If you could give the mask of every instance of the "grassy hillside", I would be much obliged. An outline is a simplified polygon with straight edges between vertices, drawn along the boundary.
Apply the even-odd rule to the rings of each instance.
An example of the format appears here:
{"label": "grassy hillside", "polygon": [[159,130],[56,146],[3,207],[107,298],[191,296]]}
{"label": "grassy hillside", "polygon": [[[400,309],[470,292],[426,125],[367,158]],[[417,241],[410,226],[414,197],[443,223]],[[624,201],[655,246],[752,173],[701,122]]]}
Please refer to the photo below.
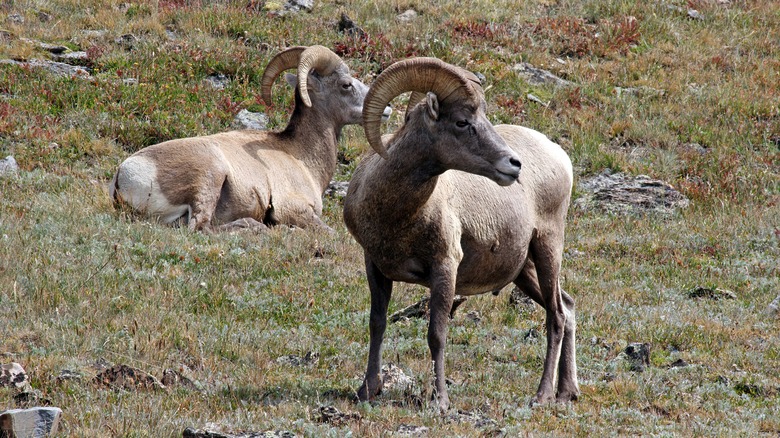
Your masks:
{"label": "grassy hillside", "polygon": [[[776,436],[780,431],[780,317],[764,311],[780,291],[780,3],[770,0],[676,0],[645,2],[618,0],[317,2],[311,12],[276,14],[281,2],[170,0],[10,0],[0,4],[0,60],[53,59],[38,41],[85,52],[89,75],[61,76],[30,65],[0,64],[0,159],[12,154],[21,170],[0,179],[0,363],[20,362],[42,397],[64,410],[62,436],[177,436],[187,427],[242,431],[286,430],[305,436],[384,436],[406,425],[429,427],[429,436],[567,435]],[[666,180],[691,200],[689,207],[672,215],[611,215],[592,210],[570,208],[562,284],[577,300],[581,399],[573,404],[527,408],[541,374],[544,351],[544,313],[539,308],[509,305],[508,292],[469,299],[450,324],[447,366],[453,407],[493,421],[474,422],[465,415],[442,417],[428,407],[433,373],[425,337],[426,321],[414,319],[389,326],[384,359],[397,365],[416,383],[411,389],[385,392],[375,404],[355,404],[350,397],[361,381],[367,356],[369,299],[360,249],[343,226],[340,200],[326,198],[325,221],[338,231],[333,235],[278,228],[270,232],[205,235],[136,220],[113,208],[106,188],[115,166],[132,152],[166,139],[226,131],[240,109],[267,112],[274,130],[285,126],[291,105],[289,89],[277,84],[272,107],[261,102],[259,80],[266,63],[283,47],[322,44],[338,52],[365,82],[393,62],[411,56],[434,56],[485,75],[489,113],[493,122],[522,124],[544,132],[569,152],[579,179],[608,169]],[[113,390],[93,383],[103,364],[126,364],[161,378],[165,369],[180,370],[199,383],[202,391],[174,385],[165,390]],[[338,179],[347,181],[366,144],[360,127],[349,127],[343,134]],[[564,88],[526,83],[511,67],[525,61],[575,83]],[[650,364],[644,372],[633,371],[622,351],[633,342],[650,343]],[[427,291],[412,285],[396,285],[391,312],[418,301]],[[321,422],[318,408],[330,405],[363,418],[339,423]],[[689,293],[697,287],[732,291],[736,299],[693,298]],[[366,32],[361,38],[337,30],[342,11]],[[278,358],[318,353],[318,359],[297,367]],[[0,409],[15,407],[13,389],[0,387]],[[230,83],[217,90],[205,80],[213,74],[226,74]],[[409,8],[418,14],[409,24],[395,18]],[[81,378],[62,380],[63,370],[73,370]],[[401,123],[397,110],[389,128]]]}

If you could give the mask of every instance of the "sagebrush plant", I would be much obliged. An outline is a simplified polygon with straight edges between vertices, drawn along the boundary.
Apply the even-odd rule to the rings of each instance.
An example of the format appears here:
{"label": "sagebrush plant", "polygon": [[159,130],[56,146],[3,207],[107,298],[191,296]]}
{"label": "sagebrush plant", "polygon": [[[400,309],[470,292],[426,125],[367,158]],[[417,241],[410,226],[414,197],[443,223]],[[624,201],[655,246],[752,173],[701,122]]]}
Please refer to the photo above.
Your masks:
{"label": "sagebrush plant", "polygon": [[[32,377],[32,386],[63,411],[62,436],[177,436],[187,427],[215,425],[227,431],[288,430],[305,436],[382,436],[404,424],[428,426],[432,436],[488,434],[502,428],[507,435],[585,435],[752,436],[780,434],[780,322],[764,309],[780,292],[780,9],[777,1],[566,1],[316,2],[313,12],[275,15],[273,2],[173,0],[146,1],[16,0],[0,4],[0,58],[22,61],[51,57],[31,39],[87,52],[91,78],[58,77],[40,68],[0,63],[0,158],[13,154],[21,171],[0,176],[0,331],[2,362],[19,361]],[[691,200],[691,206],[672,215],[624,216],[570,208],[562,286],[577,299],[581,399],[573,404],[528,408],[544,355],[544,315],[537,308],[509,305],[507,293],[472,298],[459,309],[450,327],[447,367],[453,406],[494,419],[493,427],[442,417],[429,407],[432,373],[423,320],[410,320],[389,326],[384,359],[401,367],[417,384],[406,393],[391,390],[372,404],[354,404],[351,393],[360,385],[367,354],[369,299],[360,249],[343,226],[340,199],[326,198],[324,220],[337,231],[332,235],[280,228],[267,233],[197,234],[136,219],[111,204],[106,187],[117,164],[132,152],[163,140],[226,131],[240,109],[264,110],[276,130],[289,118],[291,92],[284,84],[274,86],[274,103],[260,100],[259,82],[265,65],[282,47],[321,44],[336,50],[365,82],[393,62],[411,56],[434,56],[484,75],[489,114],[494,122],[523,124],[543,132],[568,150],[580,179],[609,169],[667,180]],[[91,384],[97,361],[134,366],[159,377],[164,369],[189,369],[204,391],[176,387],[162,391],[113,391]],[[348,180],[366,145],[361,128],[349,127],[342,136],[338,180]],[[575,84],[565,88],[526,84],[511,68],[522,61],[546,69]],[[633,372],[621,353],[632,342],[651,343],[650,366],[643,373]],[[318,407],[325,405],[362,413],[362,420],[336,425],[318,422]],[[390,311],[412,304],[425,295],[424,288],[398,284]],[[734,291],[736,299],[689,298],[688,292],[698,286]],[[319,361],[303,368],[283,365],[277,357],[319,352]],[[364,35],[338,32],[342,11],[364,30]],[[205,81],[214,73],[231,79],[220,91]],[[82,373],[83,380],[57,381],[64,368]],[[1,388],[2,407],[14,407],[13,389]],[[410,7],[419,13],[411,24],[395,19]],[[398,101],[389,130],[401,123],[404,104]],[[690,365],[670,367],[679,358]],[[531,93],[546,105],[527,99]]]}

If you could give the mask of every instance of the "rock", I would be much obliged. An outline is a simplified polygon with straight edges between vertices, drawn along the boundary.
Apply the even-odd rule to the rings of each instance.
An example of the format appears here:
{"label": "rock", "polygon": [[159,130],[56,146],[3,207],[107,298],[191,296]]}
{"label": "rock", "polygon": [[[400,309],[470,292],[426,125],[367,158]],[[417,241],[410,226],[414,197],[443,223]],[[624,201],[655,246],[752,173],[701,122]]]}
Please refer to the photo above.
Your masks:
{"label": "rock", "polygon": [[476,310],[472,310],[467,312],[465,316],[466,318],[467,319],[471,321],[475,324],[477,324],[481,322],[482,318],[481,314],[477,311]]}
{"label": "rock", "polygon": [[346,13],[342,12],[340,18],[337,28],[338,32],[345,33],[350,36],[359,37],[364,37],[367,33],[353,21]]}
{"label": "rock", "polygon": [[634,177],[622,174],[613,174],[608,170],[599,175],[580,179],[578,187],[583,194],[573,203],[576,207],[585,210],[595,208],[613,214],[640,214],[653,212],[663,214],[670,214],[678,209],[687,207],[690,201],[682,194],[667,183],[642,175]]}
{"label": "rock", "polygon": [[55,382],[60,384],[66,381],[80,381],[83,379],[83,375],[81,373],[67,369],[61,370],[59,375],[55,378]]}
{"label": "rock", "polygon": [[280,1],[270,1],[266,2],[263,8],[272,15],[277,16],[282,16],[302,11],[311,12],[314,4],[314,0],[286,0],[283,5]]}
{"label": "rock", "polygon": [[235,117],[232,124],[235,129],[243,129],[266,130],[269,119],[266,114],[257,112],[252,112],[246,109],[242,109]]}
{"label": "rock", "polygon": [[625,348],[624,353],[630,364],[630,370],[637,372],[643,372],[651,362],[649,361],[650,355],[650,343],[631,343]]}
{"label": "rock", "polygon": [[509,305],[526,310],[533,311],[535,308],[535,302],[528,296],[515,286],[510,293],[509,301]]}
{"label": "rock", "polygon": [[15,38],[15,35],[11,32],[7,30],[3,29],[0,29],[0,42],[9,42]]}
{"label": "rock", "polygon": [[349,182],[345,181],[331,181],[325,191],[325,196],[333,198],[344,198],[348,192]]}
{"label": "rock", "polygon": [[116,44],[128,50],[133,49],[136,44],[140,41],[138,37],[133,34],[125,34],[116,38],[114,41]]}
{"label": "rock", "polygon": [[617,97],[620,97],[624,95],[629,96],[647,97],[651,97],[664,96],[666,92],[662,89],[658,89],[646,86],[641,86],[637,87],[614,87],[613,90]]}
{"label": "rock", "polygon": [[314,4],[314,0],[287,0],[284,6],[284,10],[289,13],[290,12],[298,12],[302,10],[309,12],[313,11]]}
{"label": "rock", "polygon": [[45,23],[49,22],[53,19],[52,15],[44,11],[38,11],[37,13],[37,17],[40,22]]}
{"label": "rock", "polygon": [[396,19],[400,22],[404,23],[408,23],[415,20],[416,19],[418,14],[415,10],[411,9],[407,9],[407,10],[397,16]]}
{"label": "rock", "polygon": [[203,389],[200,385],[184,375],[183,373],[176,370],[170,369],[165,369],[163,372],[163,376],[160,382],[167,387],[174,387],[179,386],[191,390],[200,391]]}
{"label": "rock", "polygon": [[33,59],[26,62],[22,62],[8,59],[0,59],[0,64],[7,64],[40,68],[44,68],[48,70],[56,76],[64,76],[77,77],[86,79],[90,79],[91,77],[90,69],[83,67],[70,65],[65,63],[45,60]]}
{"label": "rock", "polygon": [[27,387],[29,384],[29,380],[28,376],[23,368],[19,363],[12,362],[9,364],[3,364],[0,368],[0,386],[5,387],[14,387],[20,389]]}
{"label": "rock", "polygon": [[222,90],[230,83],[230,79],[225,75],[221,73],[215,73],[205,77],[204,81],[213,88],[217,90]]}
{"label": "rock", "polygon": [[769,316],[777,316],[780,312],[780,295],[778,295],[767,307],[765,311],[765,315],[766,314]]}
{"label": "rock", "polygon": [[43,396],[43,393],[39,390],[29,388],[31,389],[15,394],[13,398],[17,406],[21,408],[29,408],[39,406],[50,406],[53,404],[51,400]]}
{"label": "rock", "polygon": [[561,78],[546,70],[534,67],[533,65],[524,62],[515,65],[511,68],[515,72],[527,82],[532,85],[552,85],[556,87],[564,87],[573,86],[574,83]]}
{"label": "rock", "polygon": [[197,429],[189,427],[182,432],[183,438],[294,438],[298,436],[292,432],[279,430],[260,432],[246,432],[238,434],[234,434],[216,431],[209,429]]}
{"label": "rock", "polygon": [[113,389],[122,389],[130,391],[139,390],[153,390],[166,388],[165,386],[155,377],[141,370],[124,365],[116,365],[107,369],[94,377],[93,381],[96,385]]}
{"label": "rock", "polygon": [[317,364],[319,360],[319,352],[308,351],[304,357],[294,355],[290,355],[282,356],[276,359],[276,363],[291,366],[297,367],[302,366],[312,366]]}
{"label": "rock", "polygon": [[0,412],[0,436],[7,437],[29,438],[47,437],[56,435],[59,421],[62,414],[62,409],[55,407],[36,407],[29,409],[13,409]]}
{"label": "rock", "polygon": [[706,298],[714,300],[727,299],[736,299],[737,297],[735,293],[731,291],[725,289],[710,287],[696,286],[687,293],[688,298]]}
{"label": "rock", "polygon": [[530,93],[528,93],[527,96],[528,100],[540,104],[545,107],[548,107],[550,103],[546,103],[536,96]]}
{"label": "rock", "polygon": [[481,429],[490,427],[494,429],[497,425],[496,421],[477,412],[473,412],[458,410],[457,412],[448,416],[448,420],[459,422],[467,422],[473,424],[475,428]]}
{"label": "rock", "polygon": [[81,65],[85,64],[89,62],[89,57],[86,51],[69,51],[64,53],[59,54],[55,54],[54,59],[58,61],[73,65]]}
{"label": "rock", "polygon": [[382,366],[380,374],[383,386],[382,387],[383,391],[396,390],[403,391],[413,386],[414,382],[410,377],[405,374],[401,368],[393,364],[386,364]]}
{"label": "rock", "polygon": [[19,25],[24,24],[25,20],[23,16],[22,15],[18,13],[14,13],[7,16],[6,21],[12,24],[16,24]]}
{"label": "rock", "polygon": [[694,20],[703,20],[706,18],[705,17],[702,13],[697,10],[693,9],[688,9],[687,12],[687,17]]}
{"label": "rock", "polygon": [[402,424],[398,426],[396,431],[398,434],[408,436],[426,436],[429,432],[429,428],[423,426],[419,426]]}
{"label": "rock", "polygon": [[667,366],[670,368],[680,368],[689,366],[688,362],[682,359],[678,359]]}
{"label": "rock", "polygon": [[345,425],[350,422],[359,421],[362,419],[361,415],[357,412],[343,413],[333,406],[323,406],[319,408],[320,422],[328,423],[337,427]]}
{"label": "rock", "polygon": [[18,172],[19,167],[16,161],[13,156],[9,156],[0,161],[0,175],[14,173]]}

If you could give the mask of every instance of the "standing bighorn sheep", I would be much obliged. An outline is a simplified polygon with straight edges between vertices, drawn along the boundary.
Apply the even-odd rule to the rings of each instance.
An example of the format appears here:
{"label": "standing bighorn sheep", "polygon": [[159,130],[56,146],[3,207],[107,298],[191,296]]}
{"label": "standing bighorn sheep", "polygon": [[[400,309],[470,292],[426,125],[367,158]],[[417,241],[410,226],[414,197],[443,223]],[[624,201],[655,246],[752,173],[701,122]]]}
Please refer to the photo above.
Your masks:
{"label": "standing bighorn sheep", "polygon": [[[566,153],[541,133],[520,126],[504,125],[492,126],[486,116],[483,93],[474,75],[433,58],[418,58],[399,62],[386,69],[375,81],[366,97],[363,115],[366,136],[375,153],[366,157],[355,171],[345,200],[344,215],[346,226],[364,250],[366,273],[371,294],[369,359],[365,379],[357,394],[361,400],[370,400],[381,392],[380,368],[382,344],[393,280],[419,284],[431,288],[428,343],[434,362],[436,400],[443,411],[449,406],[444,369],[444,354],[449,314],[455,294],[472,295],[501,289],[511,282],[546,310],[547,350],[541,382],[531,404],[574,400],[579,396],[575,352],[575,302],[559,285],[564,239],[564,225],[573,182],[572,165]],[[382,109],[395,97],[408,90],[426,94],[423,102],[411,109],[403,126],[384,144],[379,132]]]}
{"label": "standing bighorn sheep", "polygon": [[361,122],[363,101],[369,87],[351,76],[348,66],[333,52],[322,46],[288,48],[270,60],[262,78],[262,95],[265,102],[271,103],[271,88],[275,79],[285,70],[297,68],[297,76],[287,75],[288,82],[296,89],[294,110],[286,129],[281,132],[270,132],[250,130],[234,131],[205,136],[171,140],[142,149],[121,163],[111,185],[111,196],[119,203],[128,204],[134,211],[165,223],[173,223],[183,217],[191,230],[209,230],[216,224],[221,230],[236,227],[254,227],[263,228],[267,225],[284,224],[304,227],[313,225],[330,229],[320,218],[322,210],[322,196],[337,167],[337,143],[343,126]]}

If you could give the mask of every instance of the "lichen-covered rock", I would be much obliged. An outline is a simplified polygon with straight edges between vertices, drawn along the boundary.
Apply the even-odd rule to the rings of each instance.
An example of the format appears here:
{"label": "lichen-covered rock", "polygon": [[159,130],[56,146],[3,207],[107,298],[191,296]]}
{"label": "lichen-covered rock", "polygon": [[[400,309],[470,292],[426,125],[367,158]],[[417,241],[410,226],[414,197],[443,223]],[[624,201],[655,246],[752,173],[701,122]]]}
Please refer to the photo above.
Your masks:
{"label": "lichen-covered rock", "polygon": [[27,387],[29,383],[29,378],[22,366],[18,363],[12,362],[13,363],[0,365],[0,386],[13,387],[21,389]]}
{"label": "lichen-covered rock", "polygon": [[687,207],[691,201],[668,183],[653,179],[645,175],[631,176],[620,173],[612,174],[609,170],[598,175],[581,179],[577,187],[582,195],[573,202],[575,207],[584,210],[596,209],[613,214],[640,214],[651,213],[670,214],[679,209]]}

